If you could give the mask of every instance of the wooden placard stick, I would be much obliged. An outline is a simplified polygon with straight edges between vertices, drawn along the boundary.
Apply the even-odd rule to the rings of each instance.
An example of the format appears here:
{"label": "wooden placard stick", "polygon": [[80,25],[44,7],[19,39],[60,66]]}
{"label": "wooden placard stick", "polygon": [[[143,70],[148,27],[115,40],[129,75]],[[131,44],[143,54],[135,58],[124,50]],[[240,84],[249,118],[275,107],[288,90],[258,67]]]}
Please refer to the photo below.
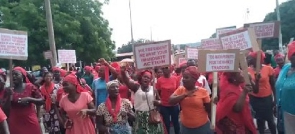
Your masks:
{"label": "wooden placard stick", "polygon": [[[213,87],[212,92],[212,98],[216,98],[217,97],[218,81],[218,72],[213,72],[213,84],[212,89]],[[216,117],[216,104],[213,103],[213,101],[211,101],[211,129],[215,129]]]}
{"label": "wooden placard stick", "polygon": [[245,83],[247,84],[251,84],[250,79],[248,73],[248,65],[246,61],[246,58],[245,53],[243,50],[240,54],[239,59],[240,57],[240,65],[244,79],[245,79]]}
{"label": "wooden placard stick", "polygon": [[265,60],[263,59],[261,59],[261,55],[262,53],[261,52],[261,41],[262,43],[261,39],[257,39],[258,46],[260,49],[259,51],[257,51],[256,65],[256,74],[259,74],[261,68],[260,64],[261,66],[261,60]]}

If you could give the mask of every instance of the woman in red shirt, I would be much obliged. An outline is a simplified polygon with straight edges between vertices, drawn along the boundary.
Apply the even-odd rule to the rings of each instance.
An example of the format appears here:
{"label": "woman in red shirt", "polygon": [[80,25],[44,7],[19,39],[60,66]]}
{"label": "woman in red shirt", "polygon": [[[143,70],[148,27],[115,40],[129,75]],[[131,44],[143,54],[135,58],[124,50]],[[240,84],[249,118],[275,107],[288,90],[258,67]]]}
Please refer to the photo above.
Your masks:
{"label": "woman in red shirt", "polygon": [[170,134],[169,129],[170,131],[170,125],[171,119],[173,124],[175,134],[179,134],[180,132],[179,118],[178,118],[180,110],[179,109],[179,105],[170,105],[169,103],[169,99],[170,97],[174,92],[177,89],[178,85],[177,77],[173,76],[171,76],[171,72],[169,68],[167,67],[162,69],[164,75],[157,79],[156,88],[158,91],[160,95],[161,99],[161,105],[160,112],[162,115],[166,128],[167,131],[168,129],[168,134]]}
{"label": "woman in red shirt", "polygon": [[7,118],[5,114],[4,113],[0,107],[0,133],[3,134],[10,134],[7,122]]}

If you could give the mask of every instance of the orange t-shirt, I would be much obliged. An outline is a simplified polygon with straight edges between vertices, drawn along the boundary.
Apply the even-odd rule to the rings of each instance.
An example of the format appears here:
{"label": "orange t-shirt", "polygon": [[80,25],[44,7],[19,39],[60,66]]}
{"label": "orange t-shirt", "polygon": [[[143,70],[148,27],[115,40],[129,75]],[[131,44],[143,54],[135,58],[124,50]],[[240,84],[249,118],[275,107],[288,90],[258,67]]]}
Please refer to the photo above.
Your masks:
{"label": "orange t-shirt", "polygon": [[[270,66],[263,65],[260,71],[261,79],[260,77],[259,84],[259,92],[257,94],[253,93],[250,94],[257,97],[266,97],[272,94],[272,91],[271,86],[269,81],[270,76],[274,75],[273,74],[273,68]],[[255,75],[256,71],[252,68],[250,67],[249,66],[248,71],[250,74],[252,78],[252,80],[256,81],[255,80]]]}
{"label": "orange t-shirt", "polygon": [[[210,103],[210,98],[208,93],[206,89],[199,87],[193,96],[184,98],[180,103],[181,108],[180,119],[182,124],[186,127],[190,128],[194,128],[199,127],[205,124],[209,121],[208,114],[205,109],[204,104],[205,103]],[[174,95],[181,95],[187,92],[187,91],[184,86],[180,86],[174,93]]]}

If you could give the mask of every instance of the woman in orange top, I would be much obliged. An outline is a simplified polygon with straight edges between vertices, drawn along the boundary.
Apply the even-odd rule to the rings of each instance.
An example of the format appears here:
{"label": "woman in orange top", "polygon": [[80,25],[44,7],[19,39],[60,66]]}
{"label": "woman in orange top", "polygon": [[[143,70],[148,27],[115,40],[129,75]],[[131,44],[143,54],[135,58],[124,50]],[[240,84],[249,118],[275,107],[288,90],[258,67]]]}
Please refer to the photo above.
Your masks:
{"label": "woman in orange top", "polygon": [[[264,134],[265,126],[265,121],[267,121],[271,134],[276,134],[276,127],[273,116],[273,110],[274,106],[273,95],[275,95],[275,90],[274,85],[275,83],[273,74],[273,70],[271,66],[267,66],[262,64],[258,65],[256,65],[256,62],[257,52],[250,52],[248,57],[247,58],[248,64],[251,66],[247,69],[250,74],[253,80],[254,80],[255,86],[252,93],[249,95],[250,99],[250,102],[252,107],[255,112],[255,118],[257,119],[257,123],[258,129],[260,134]],[[258,66],[262,67],[261,68],[260,73],[256,75],[256,67]],[[261,59],[265,58],[263,51],[261,54]]]}
{"label": "woman in orange top", "polygon": [[195,85],[200,75],[201,74],[197,71],[197,67],[193,66],[191,66],[186,68],[183,74],[183,85],[185,86],[180,86],[171,96],[168,102],[172,105],[179,103],[181,107],[180,119],[181,121],[180,130],[182,134],[211,134],[212,132],[210,125],[208,116],[210,113],[210,98],[208,93],[205,88],[197,87]]}

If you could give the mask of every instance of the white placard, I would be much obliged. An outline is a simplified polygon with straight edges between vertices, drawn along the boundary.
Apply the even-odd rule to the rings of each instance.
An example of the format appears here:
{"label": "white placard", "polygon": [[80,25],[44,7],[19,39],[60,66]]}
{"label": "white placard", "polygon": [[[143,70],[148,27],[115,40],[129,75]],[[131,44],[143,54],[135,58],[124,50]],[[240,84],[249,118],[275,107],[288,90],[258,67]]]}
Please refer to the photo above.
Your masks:
{"label": "white placard", "polygon": [[170,40],[168,41],[154,42],[142,44],[134,45],[135,62],[136,64],[137,69],[143,69],[156,67],[165,66],[169,66],[171,63],[171,45]]}
{"label": "white placard", "polygon": [[75,50],[58,50],[58,59],[59,63],[76,63],[76,55]]}
{"label": "white placard", "polygon": [[7,59],[23,60],[27,60],[28,56],[28,37],[26,32],[21,31],[17,31],[4,29],[0,29],[0,58]]}
{"label": "white placard", "polygon": [[208,39],[202,39],[201,42],[201,49],[214,50],[221,50],[222,48],[222,46],[219,38],[210,38]]}
{"label": "white placard", "polygon": [[252,44],[251,39],[249,33],[249,31],[245,31],[241,32],[234,34],[226,36],[220,37],[221,43],[224,50],[229,49],[238,49],[243,50],[250,49],[252,48]]}
{"label": "white placard", "polygon": [[186,48],[186,53],[187,51],[186,55],[187,59],[198,59],[198,49],[196,48]]}
{"label": "white placard", "polygon": [[206,55],[206,71],[210,72],[214,71],[215,72],[229,70],[235,70],[235,59],[236,57],[235,53],[210,53]]}
{"label": "white placard", "polygon": [[218,37],[222,34],[228,33],[232,31],[236,30],[236,26],[234,26],[230,27],[220,28],[216,29],[216,38],[220,38]]}

